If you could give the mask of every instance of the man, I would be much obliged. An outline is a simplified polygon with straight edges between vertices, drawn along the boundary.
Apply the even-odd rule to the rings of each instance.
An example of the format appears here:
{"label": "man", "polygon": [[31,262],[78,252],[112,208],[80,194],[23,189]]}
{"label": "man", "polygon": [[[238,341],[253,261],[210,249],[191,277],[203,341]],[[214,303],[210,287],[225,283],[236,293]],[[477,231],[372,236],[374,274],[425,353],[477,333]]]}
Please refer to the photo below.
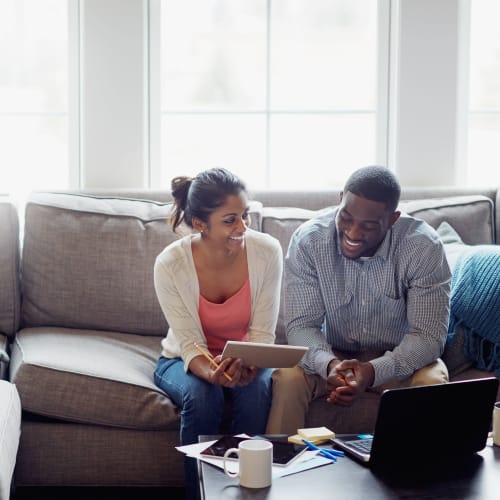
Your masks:
{"label": "man", "polygon": [[340,206],[303,224],[292,236],[285,262],[284,290],[286,332],[289,345],[308,345],[309,350],[298,367],[276,370],[273,376],[273,401],[266,432],[293,434],[304,425],[308,405],[313,398],[324,396],[331,405],[350,406],[366,390],[379,392],[389,387],[443,383],[448,381],[448,372],[440,357],[446,340],[449,316],[450,272],[441,242],[435,231],[424,222],[397,211],[400,194],[400,183],[386,167],[370,166],[355,171],[348,179],[340,196]]}

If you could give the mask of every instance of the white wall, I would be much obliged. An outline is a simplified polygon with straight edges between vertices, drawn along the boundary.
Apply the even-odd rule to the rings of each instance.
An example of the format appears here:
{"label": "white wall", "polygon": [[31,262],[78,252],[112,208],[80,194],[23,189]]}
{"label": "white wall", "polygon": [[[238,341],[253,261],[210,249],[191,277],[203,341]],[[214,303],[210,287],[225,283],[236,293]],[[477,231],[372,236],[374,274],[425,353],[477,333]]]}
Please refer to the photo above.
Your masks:
{"label": "white wall", "polygon": [[397,172],[402,184],[417,186],[436,186],[449,185],[456,182],[457,162],[456,154],[458,109],[459,41],[460,2],[456,0],[401,0],[395,2],[392,21],[393,41],[397,46],[392,62],[392,90],[390,98],[391,113],[390,140],[390,165]]}
{"label": "white wall", "polygon": [[147,0],[80,0],[81,38],[81,131],[81,183],[83,188],[112,188],[145,187],[148,171],[147,129],[148,125],[147,104],[148,86],[147,65]]}

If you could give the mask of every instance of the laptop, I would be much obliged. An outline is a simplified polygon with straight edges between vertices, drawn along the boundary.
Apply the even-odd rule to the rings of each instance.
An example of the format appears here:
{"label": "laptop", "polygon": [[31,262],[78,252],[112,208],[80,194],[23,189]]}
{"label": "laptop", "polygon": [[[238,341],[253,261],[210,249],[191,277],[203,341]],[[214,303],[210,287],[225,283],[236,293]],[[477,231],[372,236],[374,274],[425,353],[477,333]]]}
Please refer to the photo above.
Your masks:
{"label": "laptop", "polygon": [[336,447],[374,469],[382,470],[401,466],[405,467],[408,462],[419,463],[434,463],[469,456],[484,448],[490,430],[493,408],[496,399],[499,382],[495,377],[427,386],[421,386],[386,390],[382,393],[373,435],[341,434],[332,440]]}

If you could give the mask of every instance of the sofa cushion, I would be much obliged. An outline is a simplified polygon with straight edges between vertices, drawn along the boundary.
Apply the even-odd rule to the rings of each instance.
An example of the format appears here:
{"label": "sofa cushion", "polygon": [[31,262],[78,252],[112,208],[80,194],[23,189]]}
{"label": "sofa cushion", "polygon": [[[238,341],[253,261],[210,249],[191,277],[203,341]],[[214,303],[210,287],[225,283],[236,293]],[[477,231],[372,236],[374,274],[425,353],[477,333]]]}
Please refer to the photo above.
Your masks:
{"label": "sofa cushion", "polygon": [[153,267],[155,258],[166,245],[178,238],[166,222],[172,206],[149,201],[60,194],[36,193],[27,201],[22,271],[24,298],[22,308],[22,327],[57,326],[69,328],[105,330],[150,335],[166,335],[167,325],[157,300],[153,283]]}
{"label": "sofa cushion", "polygon": [[160,350],[159,337],[152,336],[121,334],[112,332],[72,330],[63,328],[40,327],[21,330],[16,336],[11,355],[10,378],[17,386],[24,410],[32,413],[59,420],[134,429],[176,429],[178,425],[178,412],[168,397],[154,384],[153,375]]}
{"label": "sofa cushion", "polygon": [[19,226],[17,210],[13,204],[6,199],[0,199],[0,333],[12,336],[18,328],[20,316],[20,292],[19,269]]}
{"label": "sofa cushion", "polygon": [[[184,487],[183,455],[174,448],[179,445],[179,431],[146,431],[72,423],[57,423],[31,418],[31,415],[25,415],[15,473],[16,493],[15,498],[47,499],[60,500],[64,498],[78,500],[89,498],[97,500],[112,500],[116,498],[127,500],[134,498],[146,500],[173,500],[182,498],[163,487]],[[22,495],[22,486],[26,492],[29,487],[35,487],[34,494]]]}
{"label": "sofa cushion", "polygon": [[[328,210],[328,208],[317,211],[291,207],[264,207],[262,210],[262,231],[269,234],[278,239],[285,257],[287,252],[290,239],[296,229],[303,223],[308,220],[321,214],[324,210]],[[276,338],[275,342],[279,344],[287,344],[285,332],[284,317],[283,294],[284,280],[282,280],[281,296],[279,313],[276,331]]]}
{"label": "sofa cushion", "polygon": [[401,202],[399,209],[413,216],[424,220],[436,229],[442,222],[446,221],[454,228],[465,243],[470,245],[479,244],[490,244],[495,242],[494,206],[490,198],[480,195],[472,195],[430,199]]}
{"label": "sofa cushion", "polygon": [[451,270],[453,271],[459,257],[469,246],[465,244],[461,238],[452,226],[446,222],[442,222],[436,230],[442,241],[444,248],[447,260]]}
{"label": "sofa cushion", "polygon": [[292,207],[264,207],[262,210],[262,231],[271,235],[278,239],[285,256],[287,251],[289,242],[294,231],[304,222],[319,215],[323,210],[318,211]]}

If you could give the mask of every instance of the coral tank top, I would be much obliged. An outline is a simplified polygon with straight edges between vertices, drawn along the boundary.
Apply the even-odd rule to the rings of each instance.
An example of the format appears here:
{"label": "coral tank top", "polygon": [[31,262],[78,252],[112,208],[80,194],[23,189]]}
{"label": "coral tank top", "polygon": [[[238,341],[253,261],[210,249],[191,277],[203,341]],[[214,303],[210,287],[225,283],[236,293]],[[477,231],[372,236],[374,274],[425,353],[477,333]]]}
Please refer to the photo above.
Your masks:
{"label": "coral tank top", "polygon": [[243,287],[223,303],[219,304],[211,302],[206,299],[200,294],[199,305],[199,315],[202,327],[206,338],[209,351],[215,356],[221,354],[227,340],[248,341],[248,330],[251,314],[251,306],[250,283],[248,278]]}

